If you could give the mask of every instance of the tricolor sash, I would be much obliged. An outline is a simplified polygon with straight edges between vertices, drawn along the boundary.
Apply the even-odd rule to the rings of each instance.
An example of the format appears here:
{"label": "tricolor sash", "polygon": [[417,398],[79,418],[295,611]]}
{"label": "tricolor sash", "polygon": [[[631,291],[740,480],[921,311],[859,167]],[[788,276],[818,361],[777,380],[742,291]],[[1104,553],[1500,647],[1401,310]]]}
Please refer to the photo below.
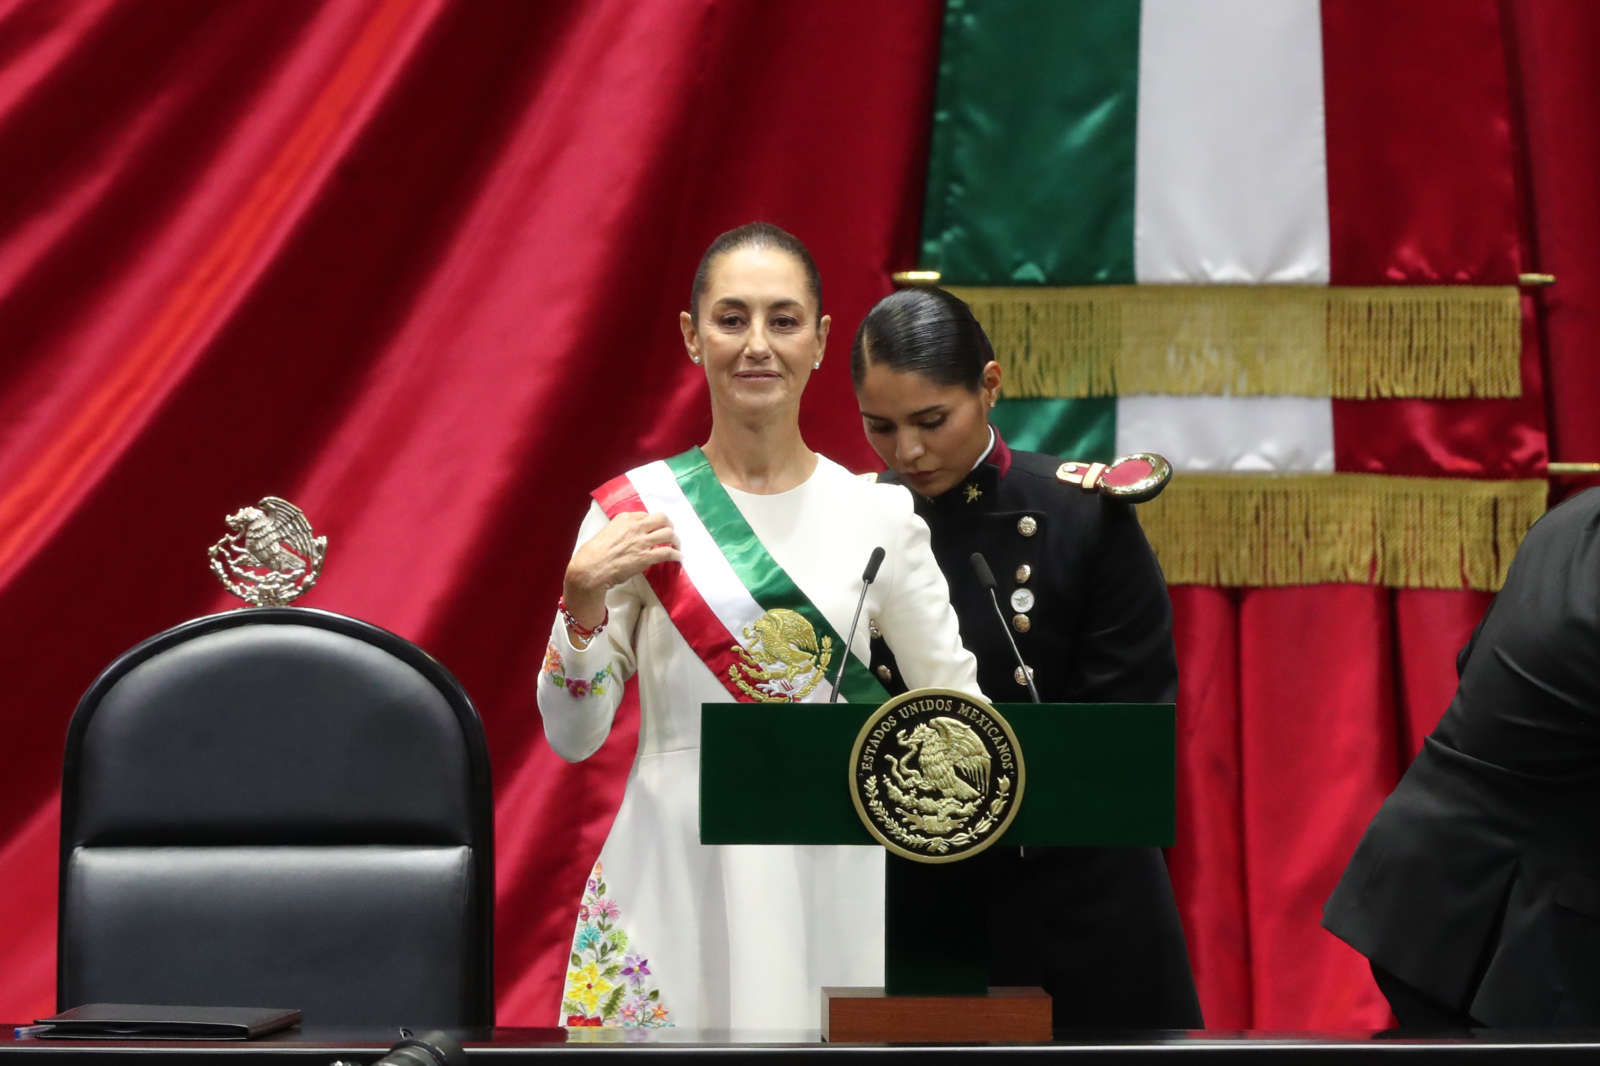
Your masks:
{"label": "tricolor sash", "polygon": [[737,701],[792,701],[825,699],[842,655],[847,663],[840,689],[842,700],[880,704],[888,695],[864,663],[852,655],[830,623],[767,551],[716,477],[704,454],[697,446],[671,459],[648,463],[610,481],[591,494],[609,518],[628,511],[664,513],[672,524],[682,548],[682,562],[658,563],[644,574],[681,635]]}

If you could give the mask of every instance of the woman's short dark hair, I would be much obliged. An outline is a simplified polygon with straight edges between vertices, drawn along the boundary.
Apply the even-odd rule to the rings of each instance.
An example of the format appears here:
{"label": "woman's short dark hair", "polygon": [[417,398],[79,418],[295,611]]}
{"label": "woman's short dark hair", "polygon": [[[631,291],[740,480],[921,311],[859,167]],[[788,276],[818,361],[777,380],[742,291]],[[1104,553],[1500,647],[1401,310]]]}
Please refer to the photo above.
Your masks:
{"label": "woman's short dark hair", "polygon": [[861,386],[869,365],[882,365],[899,372],[915,372],[942,386],[958,385],[975,392],[981,387],[983,369],[994,357],[991,343],[966,303],[946,290],[929,287],[900,289],[879,301],[867,314],[857,331],[851,350],[851,371],[855,386]]}
{"label": "woman's short dark hair", "polygon": [[689,311],[692,320],[698,322],[698,304],[709,284],[709,272],[714,261],[724,254],[743,248],[775,248],[791,255],[802,264],[819,321],[822,313],[822,293],[820,275],[810,252],[800,240],[778,226],[765,222],[755,221],[725,232],[714,239],[701,258],[693,277]]}

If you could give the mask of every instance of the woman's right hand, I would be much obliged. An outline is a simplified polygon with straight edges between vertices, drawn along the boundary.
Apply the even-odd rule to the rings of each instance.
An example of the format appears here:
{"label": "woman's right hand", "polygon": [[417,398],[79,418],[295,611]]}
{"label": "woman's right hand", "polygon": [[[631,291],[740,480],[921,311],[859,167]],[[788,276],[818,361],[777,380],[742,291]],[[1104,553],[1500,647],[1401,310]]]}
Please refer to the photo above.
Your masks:
{"label": "woman's right hand", "polygon": [[674,530],[665,514],[658,513],[625,512],[613,518],[575,552],[566,570],[562,593],[567,609],[582,627],[593,628],[605,620],[605,593],[611,588],[644,571],[655,563],[681,560],[680,547]]}

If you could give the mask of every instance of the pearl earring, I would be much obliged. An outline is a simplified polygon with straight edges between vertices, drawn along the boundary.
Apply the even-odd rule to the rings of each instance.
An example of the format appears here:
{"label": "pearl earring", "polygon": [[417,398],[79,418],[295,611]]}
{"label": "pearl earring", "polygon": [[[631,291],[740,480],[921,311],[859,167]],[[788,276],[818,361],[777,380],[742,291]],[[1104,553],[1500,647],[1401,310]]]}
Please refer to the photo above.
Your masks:
{"label": "pearl earring", "polygon": [[698,366],[701,362],[701,358],[698,356],[691,356],[692,363]]}
{"label": "pearl earring", "polygon": [[814,371],[820,369],[820,360],[818,360],[813,363]]}

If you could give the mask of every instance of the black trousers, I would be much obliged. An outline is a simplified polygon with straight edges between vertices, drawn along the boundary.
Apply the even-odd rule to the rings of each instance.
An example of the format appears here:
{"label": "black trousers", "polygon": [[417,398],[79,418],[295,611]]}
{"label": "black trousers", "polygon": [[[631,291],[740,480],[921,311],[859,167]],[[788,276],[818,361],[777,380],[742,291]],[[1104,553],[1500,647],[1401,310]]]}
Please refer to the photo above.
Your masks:
{"label": "black trousers", "polygon": [[1192,1029],[1204,1026],[1170,880],[1161,851],[1155,848],[1083,848],[1017,849],[998,846],[968,861],[982,864],[989,910],[991,985],[1041,985],[1053,998],[1053,1021],[1056,1029]]}

